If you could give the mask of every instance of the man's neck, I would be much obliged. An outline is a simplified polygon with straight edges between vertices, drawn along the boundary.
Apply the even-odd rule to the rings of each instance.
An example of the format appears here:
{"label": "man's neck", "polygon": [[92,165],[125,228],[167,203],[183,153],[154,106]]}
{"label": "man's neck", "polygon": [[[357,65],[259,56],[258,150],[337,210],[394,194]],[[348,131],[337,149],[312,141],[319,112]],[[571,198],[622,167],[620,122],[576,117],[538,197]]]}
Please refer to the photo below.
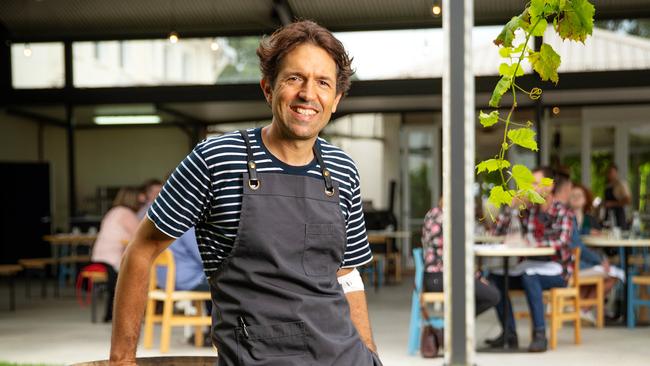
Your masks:
{"label": "man's neck", "polygon": [[261,135],[262,140],[267,149],[277,158],[288,165],[295,166],[303,166],[308,164],[314,159],[313,148],[316,138],[307,140],[291,139],[283,135],[279,128],[278,129],[274,123],[261,129]]}

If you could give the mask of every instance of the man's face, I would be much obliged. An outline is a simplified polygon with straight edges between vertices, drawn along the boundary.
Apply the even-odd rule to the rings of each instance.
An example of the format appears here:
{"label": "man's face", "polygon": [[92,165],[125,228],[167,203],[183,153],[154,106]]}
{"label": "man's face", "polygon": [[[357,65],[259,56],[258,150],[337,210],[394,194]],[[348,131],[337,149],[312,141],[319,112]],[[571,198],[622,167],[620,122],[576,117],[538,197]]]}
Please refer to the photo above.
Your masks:
{"label": "man's face", "polygon": [[533,181],[533,187],[537,193],[538,193],[543,197],[548,197],[551,192],[553,187],[551,186],[545,186],[541,184],[542,179],[545,178],[542,172],[541,171],[537,171],[533,173],[534,180]]}
{"label": "man's face", "polygon": [[333,59],[324,49],[309,43],[305,43],[298,46],[286,55],[280,63],[275,85],[270,85],[265,79],[260,82],[267,100],[271,106],[273,115],[273,121],[280,130],[283,136],[292,139],[305,140],[314,139],[330,120],[331,114],[335,112],[342,95],[337,93],[336,86],[336,65]]}

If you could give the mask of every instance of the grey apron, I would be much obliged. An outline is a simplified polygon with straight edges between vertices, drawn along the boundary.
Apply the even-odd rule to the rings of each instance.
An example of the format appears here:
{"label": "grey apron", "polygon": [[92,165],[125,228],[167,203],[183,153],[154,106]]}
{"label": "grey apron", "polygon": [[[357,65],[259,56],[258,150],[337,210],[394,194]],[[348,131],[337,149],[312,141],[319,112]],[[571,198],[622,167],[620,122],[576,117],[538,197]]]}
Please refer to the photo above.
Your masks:
{"label": "grey apron", "polygon": [[338,184],[332,180],[324,165],[319,149],[314,145],[314,153],[321,167],[323,179],[294,175],[257,172],[247,132],[240,131],[247,147],[248,173],[243,173],[243,200],[238,232],[232,251],[210,280],[213,303],[212,339],[219,352],[219,365],[236,365],[295,366],[318,365],[365,366],[382,365],[375,355],[364,345],[350,319],[349,305],[337,280],[336,273],[342,262],[346,244],[346,227],[339,205]]}

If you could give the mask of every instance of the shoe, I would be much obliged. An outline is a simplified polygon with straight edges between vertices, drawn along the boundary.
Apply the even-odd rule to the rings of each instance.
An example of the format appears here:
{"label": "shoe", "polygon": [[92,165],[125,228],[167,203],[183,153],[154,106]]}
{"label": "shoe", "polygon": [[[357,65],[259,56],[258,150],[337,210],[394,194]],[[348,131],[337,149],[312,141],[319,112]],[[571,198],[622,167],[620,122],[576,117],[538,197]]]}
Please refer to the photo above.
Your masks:
{"label": "shoe", "polygon": [[529,352],[544,352],[547,350],[548,344],[545,332],[545,329],[539,329],[533,331],[533,337],[528,349]]}
{"label": "shoe", "polygon": [[[504,346],[504,333],[501,334],[501,335],[496,338],[492,339],[489,339],[485,340],[485,343],[492,348],[503,348]],[[508,348],[518,348],[518,338],[516,333],[510,333],[508,338],[507,345]]]}

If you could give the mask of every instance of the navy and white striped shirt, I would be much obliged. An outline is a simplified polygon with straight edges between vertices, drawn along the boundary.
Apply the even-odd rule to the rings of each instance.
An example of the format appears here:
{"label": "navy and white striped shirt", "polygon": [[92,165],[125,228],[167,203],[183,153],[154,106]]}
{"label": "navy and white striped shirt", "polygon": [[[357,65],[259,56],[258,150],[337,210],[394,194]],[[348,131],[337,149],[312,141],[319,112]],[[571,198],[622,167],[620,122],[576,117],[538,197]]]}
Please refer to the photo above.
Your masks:
{"label": "navy and white striped shirt", "polygon": [[[178,238],[192,226],[196,227],[196,235],[207,278],[217,270],[222,261],[230,254],[238,229],[241,210],[243,189],[242,174],[247,171],[246,164],[247,157],[245,144],[239,132],[232,132],[221,136],[204,140],[183,160],[170,177],[149,210],[147,215],[157,228],[171,237]],[[347,234],[347,244],[342,267],[351,268],[368,263],[372,258],[367,238],[361,203],[359,175],[355,164],[345,152],[318,137],[318,141],[324,162],[331,174],[332,179],[339,183],[340,207],[345,219]],[[261,138],[261,128],[247,129],[258,172],[279,172],[290,174],[310,176],[322,179],[321,169],[315,158],[310,164],[300,167],[287,165],[272,155],[263,144]]]}

